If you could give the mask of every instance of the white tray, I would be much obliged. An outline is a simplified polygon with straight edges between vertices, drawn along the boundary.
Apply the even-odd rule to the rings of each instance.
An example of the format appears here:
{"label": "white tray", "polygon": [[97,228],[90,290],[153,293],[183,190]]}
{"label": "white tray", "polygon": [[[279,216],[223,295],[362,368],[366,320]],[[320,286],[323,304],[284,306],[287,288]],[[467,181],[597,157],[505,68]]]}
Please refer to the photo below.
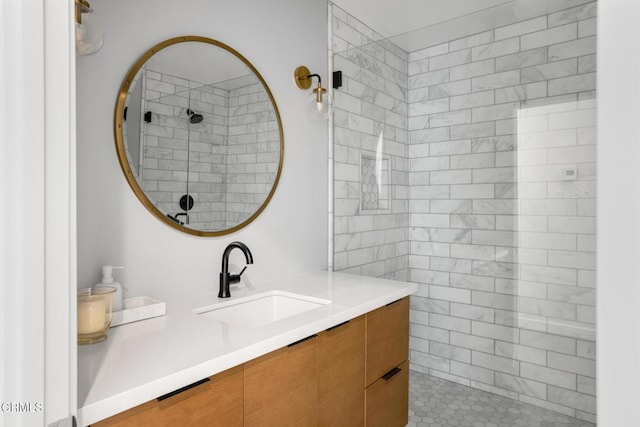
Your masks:
{"label": "white tray", "polygon": [[111,326],[112,327],[137,321],[165,315],[166,311],[166,306],[164,302],[144,296],[130,298],[124,299],[124,310],[113,312]]}

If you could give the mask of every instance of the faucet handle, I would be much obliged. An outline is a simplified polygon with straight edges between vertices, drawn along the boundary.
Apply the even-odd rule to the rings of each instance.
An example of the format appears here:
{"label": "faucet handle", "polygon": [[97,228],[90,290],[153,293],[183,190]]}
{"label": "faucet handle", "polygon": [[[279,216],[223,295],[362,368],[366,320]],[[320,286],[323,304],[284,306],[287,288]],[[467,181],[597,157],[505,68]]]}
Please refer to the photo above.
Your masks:
{"label": "faucet handle", "polygon": [[240,282],[241,278],[242,275],[247,268],[247,266],[245,266],[241,271],[239,274],[230,274],[229,277],[229,284],[235,284]]}

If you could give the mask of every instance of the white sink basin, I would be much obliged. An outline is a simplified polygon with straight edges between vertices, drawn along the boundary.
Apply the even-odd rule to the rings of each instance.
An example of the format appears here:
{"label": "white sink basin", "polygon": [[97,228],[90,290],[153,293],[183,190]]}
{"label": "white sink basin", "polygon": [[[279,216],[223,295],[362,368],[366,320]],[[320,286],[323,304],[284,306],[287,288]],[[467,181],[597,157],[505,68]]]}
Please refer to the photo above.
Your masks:
{"label": "white sink basin", "polygon": [[281,320],[331,303],[329,300],[281,291],[274,290],[239,299],[198,308],[192,310],[198,314],[224,323],[249,327],[257,327]]}

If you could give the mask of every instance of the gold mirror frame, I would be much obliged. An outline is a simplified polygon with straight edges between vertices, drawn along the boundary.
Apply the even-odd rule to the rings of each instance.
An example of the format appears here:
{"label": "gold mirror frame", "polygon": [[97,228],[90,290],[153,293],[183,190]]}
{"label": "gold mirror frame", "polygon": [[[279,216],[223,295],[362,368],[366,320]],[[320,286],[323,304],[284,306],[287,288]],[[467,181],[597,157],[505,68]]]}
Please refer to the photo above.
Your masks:
{"label": "gold mirror frame", "polygon": [[[247,226],[259,216],[270,202],[277,188],[282,171],[284,155],[284,141],[282,124],[278,108],[274,98],[266,82],[254,66],[242,55],[230,46],[210,38],[198,36],[181,36],[166,40],[154,46],[141,56],[129,71],[120,88],[116,104],[114,122],[114,129],[116,149],[119,162],[129,186],[146,209],[163,222],[173,228],[192,235],[207,237],[223,236],[237,231]],[[271,190],[262,205],[247,219],[241,223],[231,228],[218,231],[202,231],[183,226],[173,221],[160,211],[146,195],[138,183],[129,165],[126,153],[123,131],[123,121],[126,98],[131,85],[142,66],[155,54],[167,47],[184,42],[197,42],[206,43],[223,49],[232,54],[243,62],[254,74],[262,84],[272,103],[279,129],[280,143],[280,152],[278,168]]]}

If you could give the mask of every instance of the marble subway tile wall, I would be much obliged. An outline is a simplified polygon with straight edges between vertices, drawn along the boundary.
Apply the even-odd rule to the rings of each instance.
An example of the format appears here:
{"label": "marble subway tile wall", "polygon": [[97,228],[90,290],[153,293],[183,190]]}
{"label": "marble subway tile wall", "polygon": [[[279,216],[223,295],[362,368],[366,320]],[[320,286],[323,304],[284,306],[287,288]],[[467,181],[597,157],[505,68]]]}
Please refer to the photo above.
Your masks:
{"label": "marble subway tile wall", "polygon": [[[226,172],[226,148],[225,143],[228,112],[228,92],[188,80],[150,70],[145,70],[143,110],[152,112],[152,121],[142,125],[143,162],[142,169],[143,188],[157,207],[164,212],[174,214],[182,211],[179,204],[180,198],[188,192],[194,199],[194,206],[189,213],[190,227],[205,229],[221,229],[225,224],[224,176]],[[195,124],[190,124],[187,109],[203,115],[203,122]]]}
{"label": "marble subway tile wall", "polygon": [[210,85],[193,88],[189,92],[190,109],[196,113],[204,115],[202,122],[189,125],[189,174],[188,189],[189,193],[194,199],[194,207],[189,211],[190,227],[206,230],[215,230],[224,228],[226,220],[226,206],[225,179],[228,169],[226,162],[228,148],[226,144],[229,108],[229,94],[226,90]]}
{"label": "marble subway tile wall", "polygon": [[419,283],[418,295],[412,297],[411,326],[411,368],[450,380],[593,422],[596,416],[595,363],[595,266],[596,134],[595,130],[596,80],[596,2],[592,2],[409,53],[408,98],[410,213],[410,280]]}
{"label": "marble subway tile wall", "polygon": [[334,270],[370,276],[408,280],[409,173],[407,117],[407,80],[408,54],[383,38],[370,28],[335,5],[331,5],[332,35],[332,48],[334,52],[334,69],[343,72],[343,86],[334,92]]}
{"label": "marble subway tile wall", "polygon": [[[345,86],[335,92],[335,205],[334,260],[336,269],[359,274],[406,278],[421,285],[411,302],[411,368],[450,380],[593,422],[596,414],[595,365],[595,208],[596,2],[585,4],[406,53],[337,7],[332,6],[334,69],[344,72]],[[395,136],[382,155],[376,155],[379,129],[391,126]],[[380,207],[389,199],[391,213]],[[390,181],[386,183],[384,170],[389,170]]]}
{"label": "marble subway tile wall", "polygon": [[[178,202],[187,191],[195,203],[189,213],[189,225],[193,228],[208,230],[220,230],[234,226],[248,218],[265,201],[275,177],[279,161],[280,137],[274,109],[260,82],[253,75],[209,85],[206,85],[147,70],[145,82],[145,111],[152,111],[152,122],[142,125],[142,139],[144,147],[144,162],[142,170],[143,187],[159,209],[174,214],[182,211]],[[189,123],[187,108],[204,117],[201,123]]]}
{"label": "marble subway tile wall", "polygon": [[226,227],[232,227],[248,219],[265,201],[272,187],[277,171],[280,158],[280,135],[275,111],[270,100],[261,83],[254,75],[222,83],[225,87],[229,87],[229,109],[226,166],[227,170],[225,187],[226,203]]}

